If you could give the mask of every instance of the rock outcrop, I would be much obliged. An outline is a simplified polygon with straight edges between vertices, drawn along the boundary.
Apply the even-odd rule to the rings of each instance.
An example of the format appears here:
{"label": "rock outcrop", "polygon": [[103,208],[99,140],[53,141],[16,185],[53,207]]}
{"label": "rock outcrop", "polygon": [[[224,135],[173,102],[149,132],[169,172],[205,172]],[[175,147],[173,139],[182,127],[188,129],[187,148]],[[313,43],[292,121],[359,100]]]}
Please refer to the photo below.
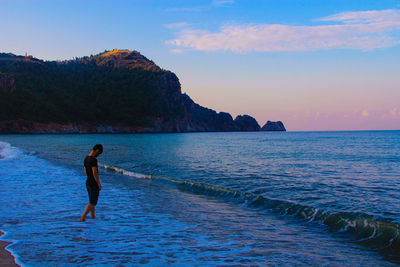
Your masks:
{"label": "rock outcrop", "polygon": [[260,127],[257,121],[252,117],[248,115],[240,115],[236,117],[234,121],[239,131],[259,131],[260,129]]}
{"label": "rock outcrop", "polygon": [[286,131],[286,130],[282,122],[280,121],[275,122],[269,121],[259,130],[264,131]]}

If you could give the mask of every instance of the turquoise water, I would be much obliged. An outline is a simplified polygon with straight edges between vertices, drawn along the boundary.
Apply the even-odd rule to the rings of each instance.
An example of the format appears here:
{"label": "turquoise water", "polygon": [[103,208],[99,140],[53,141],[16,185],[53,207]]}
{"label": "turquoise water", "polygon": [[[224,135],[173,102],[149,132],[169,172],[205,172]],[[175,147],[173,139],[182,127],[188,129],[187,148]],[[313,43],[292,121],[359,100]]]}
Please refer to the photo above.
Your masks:
{"label": "turquoise water", "polygon": [[[54,266],[89,265],[130,266],[136,264],[190,266],[241,265],[333,265],[389,266],[400,262],[399,226],[400,222],[400,131],[364,132],[270,133],[266,132],[110,135],[0,135],[0,229],[7,233],[3,239],[17,241],[9,247],[18,257],[18,261],[27,266]],[[104,144],[104,153],[98,158],[103,188],[97,209],[98,219],[80,223],[76,222],[88,202],[82,161],[96,142]]]}

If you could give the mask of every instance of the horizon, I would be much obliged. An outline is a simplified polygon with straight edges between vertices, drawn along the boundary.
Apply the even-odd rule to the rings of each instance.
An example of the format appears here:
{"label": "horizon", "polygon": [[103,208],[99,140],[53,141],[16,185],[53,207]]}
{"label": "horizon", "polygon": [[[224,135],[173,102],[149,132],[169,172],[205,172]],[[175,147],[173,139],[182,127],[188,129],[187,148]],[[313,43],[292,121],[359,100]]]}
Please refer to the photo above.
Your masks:
{"label": "horizon", "polygon": [[198,1],[133,1],[128,3],[121,1],[98,1],[95,6],[93,1],[0,1],[1,51],[18,55],[28,55],[45,60],[65,60],[97,54],[114,48],[136,50],[162,68],[174,72],[180,80],[183,93],[187,93],[196,103],[220,112],[228,112],[234,117],[245,114],[254,117],[261,127],[269,120],[283,122],[289,132],[337,131],[372,131],[400,129],[400,32],[400,5],[395,1],[325,1],[323,5],[316,1],[287,0],[274,3],[267,1],[255,1],[251,2],[230,0]]}

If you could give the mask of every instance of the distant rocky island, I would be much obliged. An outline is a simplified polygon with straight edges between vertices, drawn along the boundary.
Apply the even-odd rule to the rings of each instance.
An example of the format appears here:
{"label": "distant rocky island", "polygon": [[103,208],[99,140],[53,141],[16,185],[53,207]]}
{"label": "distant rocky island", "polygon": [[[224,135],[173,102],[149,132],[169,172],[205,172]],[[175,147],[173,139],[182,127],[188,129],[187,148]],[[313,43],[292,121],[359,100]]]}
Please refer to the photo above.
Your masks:
{"label": "distant rocky island", "polygon": [[286,131],[285,127],[281,121],[274,122],[270,121],[266,121],[268,122],[259,130],[264,131]]}
{"label": "distant rocky island", "polygon": [[181,92],[181,85],[176,75],[170,71],[163,69],[136,51],[114,49],[95,55],[63,61],[45,61],[29,56],[19,56],[8,53],[0,53],[0,134],[79,133],[132,133],[155,132],[195,132],[238,131],[286,131],[282,122],[268,122],[261,128],[255,119],[248,115],[239,115],[234,120],[229,113],[215,111],[201,106],[193,101],[188,95]]}

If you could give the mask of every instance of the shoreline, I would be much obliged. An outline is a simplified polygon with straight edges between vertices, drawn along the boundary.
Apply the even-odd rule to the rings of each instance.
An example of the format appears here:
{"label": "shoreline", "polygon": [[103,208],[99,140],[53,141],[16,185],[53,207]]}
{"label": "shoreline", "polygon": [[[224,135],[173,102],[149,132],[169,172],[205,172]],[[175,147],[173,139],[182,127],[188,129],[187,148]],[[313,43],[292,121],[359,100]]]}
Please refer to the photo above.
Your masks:
{"label": "shoreline", "polygon": [[[169,122],[165,123],[155,120],[152,125],[145,126],[131,125],[120,123],[108,124],[100,123],[96,124],[90,123],[69,123],[65,124],[47,122],[49,123],[29,121],[22,119],[18,119],[14,120],[8,120],[0,121],[0,134],[108,134],[122,134],[145,133],[178,133],[201,132],[249,132],[272,131],[286,131],[281,121],[277,122],[282,126],[273,126],[267,129],[257,127],[248,128],[210,127],[198,124],[193,125],[182,122],[177,122],[173,123]],[[268,121],[268,123],[276,123]]]}
{"label": "shoreline", "polygon": [[[0,266],[7,267],[21,267],[21,265],[17,264],[14,256],[7,248],[8,245],[12,244],[12,242],[8,242],[6,241],[0,240]],[[4,232],[0,231],[0,237],[4,235]]]}

